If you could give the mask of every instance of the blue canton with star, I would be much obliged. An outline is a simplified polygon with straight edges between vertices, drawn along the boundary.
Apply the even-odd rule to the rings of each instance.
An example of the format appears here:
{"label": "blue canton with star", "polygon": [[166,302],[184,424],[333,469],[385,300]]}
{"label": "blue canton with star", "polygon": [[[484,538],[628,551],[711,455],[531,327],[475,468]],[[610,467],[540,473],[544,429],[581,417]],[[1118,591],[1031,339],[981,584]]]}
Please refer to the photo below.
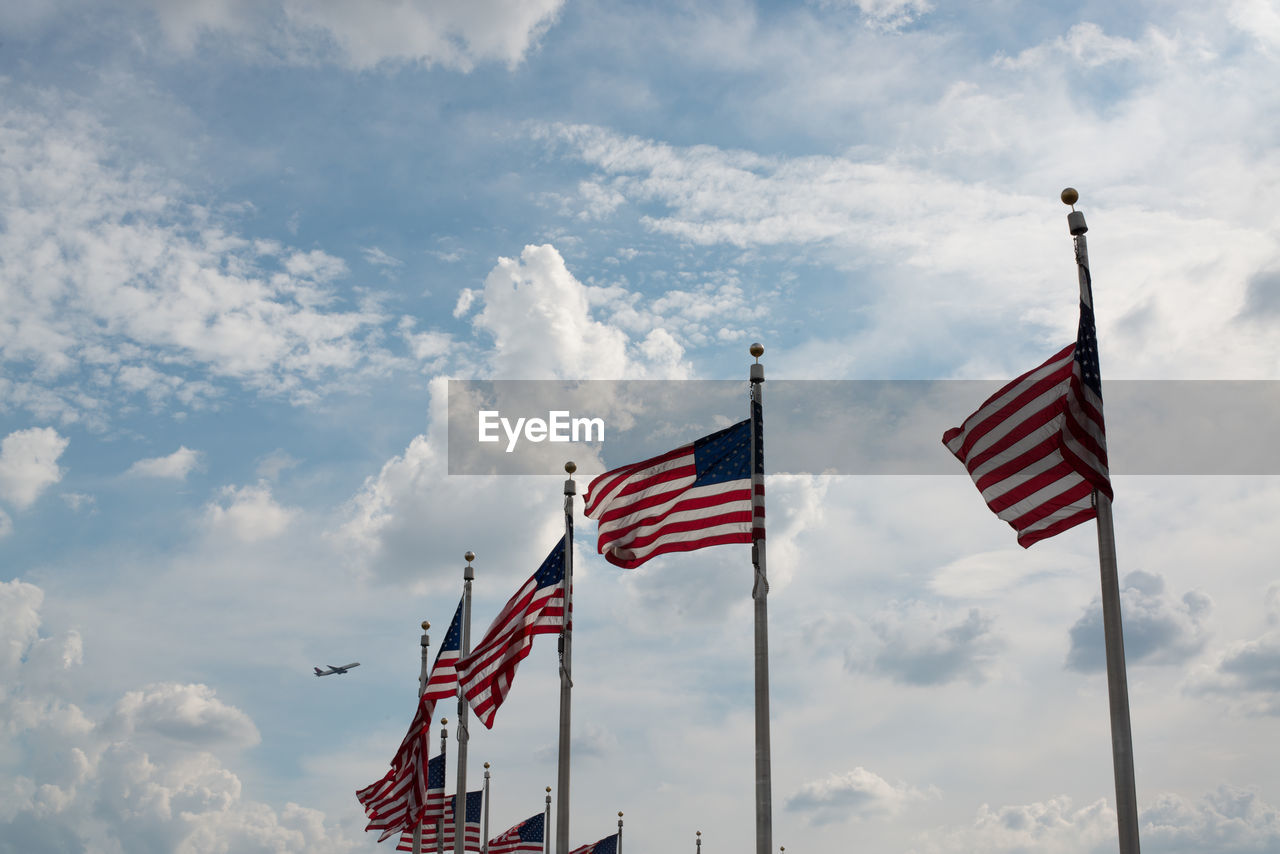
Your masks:
{"label": "blue canton with star", "polygon": [[564,578],[564,537],[562,537],[544,561],[534,576],[538,588],[543,588],[561,583]]}
{"label": "blue canton with star", "polygon": [[1079,366],[1083,382],[1101,399],[1100,367],[1093,310],[1082,302],[1080,306],[1080,317],[1074,359]]}
{"label": "blue canton with star", "polygon": [[743,421],[694,442],[695,473],[695,485],[706,485],[750,478],[750,421]]}

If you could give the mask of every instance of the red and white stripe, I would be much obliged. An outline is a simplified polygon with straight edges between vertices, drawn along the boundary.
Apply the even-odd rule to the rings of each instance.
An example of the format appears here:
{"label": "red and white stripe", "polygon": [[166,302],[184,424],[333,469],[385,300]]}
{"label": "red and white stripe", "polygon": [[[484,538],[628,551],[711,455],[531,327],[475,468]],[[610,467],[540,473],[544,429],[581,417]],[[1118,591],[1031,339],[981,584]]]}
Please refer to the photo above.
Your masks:
{"label": "red and white stripe", "polygon": [[989,508],[1016,530],[1019,543],[1025,547],[1096,517],[1092,496],[1095,487],[1111,498],[1101,400],[1082,380],[1073,343],[1041,365],[1008,383],[960,426],[944,433],[943,442],[966,467]]}
{"label": "red and white stripe", "polygon": [[[695,442],[656,457],[606,472],[592,481],[584,497],[586,517],[598,520],[598,550],[609,562],[624,568],[636,568],[654,556],[671,552],[690,551],[713,545],[752,542],[754,516],[763,517],[763,482],[754,490],[751,477],[696,486]],[[753,493],[759,493],[758,507],[754,506]],[[761,517],[758,530],[763,534],[763,521]]]}
{"label": "red and white stripe", "polygon": [[539,588],[536,575],[527,580],[508,602],[470,654],[458,663],[459,679],[464,695],[478,718],[487,728],[491,728],[496,712],[510,689],[519,662],[529,655],[534,636],[540,634],[558,634],[562,630],[565,602],[563,575],[559,583]]}
{"label": "red and white stripe", "polygon": [[430,788],[428,783],[430,722],[434,711],[434,703],[421,697],[409,730],[393,758],[390,769],[383,778],[357,792],[357,798],[364,808],[369,821],[365,829],[382,831],[379,842],[412,825],[415,816],[425,819],[442,814],[444,807],[444,786]]}
{"label": "red and white stripe", "polygon": [[[456,833],[455,816],[452,800],[446,801],[443,822],[443,848],[447,851],[453,851],[455,847]],[[464,826],[464,850],[470,852],[479,852],[481,848],[481,831],[479,822],[466,822]],[[437,848],[437,830],[441,825],[434,822],[424,823],[421,838],[421,852],[434,852]],[[396,851],[412,851],[412,830],[404,830],[396,847]]]}

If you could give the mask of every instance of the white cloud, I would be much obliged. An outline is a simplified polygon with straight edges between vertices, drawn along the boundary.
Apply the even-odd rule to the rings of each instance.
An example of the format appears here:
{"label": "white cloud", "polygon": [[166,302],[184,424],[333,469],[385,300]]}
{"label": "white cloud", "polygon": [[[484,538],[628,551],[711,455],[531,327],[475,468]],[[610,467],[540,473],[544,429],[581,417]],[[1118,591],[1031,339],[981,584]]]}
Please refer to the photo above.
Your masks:
{"label": "white cloud", "polygon": [[20,509],[28,508],[47,487],[61,480],[63,472],[56,462],[69,443],[68,439],[59,435],[55,429],[46,427],[21,430],[11,433],[0,442],[0,495]]}
{"label": "white cloud", "polygon": [[971,826],[941,834],[929,833],[922,836],[921,854],[988,852],[992,854],[1022,854],[1033,851],[1039,854],[1077,854],[1104,850],[1108,842],[1114,847],[1116,834],[1116,816],[1102,799],[1074,810],[1070,799],[1064,796],[1042,802],[993,808],[985,803],[981,806]]}
{"label": "white cloud", "polygon": [[83,850],[124,851],[243,852],[247,854],[347,854],[361,849],[362,841],[343,834],[321,812],[289,802],[280,810],[248,796],[243,780],[225,764],[219,752],[235,753],[260,741],[257,728],[246,714],[219,700],[209,686],[162,683],[127,692],[102,720],[64,699],[72,682],[51,683],[49,671],[65,672],[81,666],[80,636],[73,632],[61,640],[39,637],[42,589],[22,582],[0,582],[0,719],[7,721],[0,734],[0,838],[16,850]]}
{"label": "white cloud", "polygon": [[218,393],[212,382],[231,380],[266,393],[310,400],[329,383],[350,383],[391,370],[397,359],[372,341],[387,318],[371,299],[355,309],[343,308],[329,283],[346,271],[345,262],[320,250],[261,253],[262,243],[239,237],[209,210],[183,200],[180,189],[140,169],[121,168],[107,131],[53,95],[43,111],[11,110],[0,125],[0,211],[8,225],[0,237],[0,278],[7,306],[0,318],[0,362],[21,368],[33,381],[12,382],[7,394],[17,404],[68,420],[108,417],[102,396],[144,393],[155,405],[171,400],[191,406]]}
{"label": "white cloud", "polygon": [[351,69],[367,69],[386,64],[437,65],[466,72],[482,62],[497,62],[516,67],[555,20],[564,0],[399,0],[370,0],[359,9],[339,0],[280,0],[270,3],[254,3],[243,0],[142,0],[154,12],[170,47],[184,53],[194,50],[205,38],[228,38],[238,51],[260,61],[282,61],[295,64],[333,63]]}
{"label": "white cloud", "polygon": [[210,530],[228,534],[243,542],[255,542],[275,537],[283,533],[298,513],[296,509],[284,507],[274,501],[269,483],[262,481],[256,485],[228,486],[220,490],[221,501],[226,501],[225,505],[216,501],[207,504],[205,510],[205,521]]}
{"label": "white cloud", "polygon": [[1156,49],[1168,46],[1168,41],[1153,32],[1149,33],[1145,44],[1121,37],[1107,36],[1100,26],[1090,22],[1073,25],[1065,36],[1059,37],[1048,43],[1024,50],[1014,58],[998,57],[995,62],[1002,67],[1012,70],[1021,70],[1053,60],[1058,56],[1065,56],[1086,67],[1095,67],[1109,63],[1150,57]]}
{"label": "white cloud", "polygon": [[210,687],[197,684],[157,683],[125,694],[115,706],[108,724],[114,734],[118,729],[126,733],[155,733],[171,739],[206,748],[216,744],[243,747],[255,745],[260,741],[259,733],[250,719],[241,711],[218,700]]}
{"label": "white cloud", "polygon": [[786,810],[808,814],[810,822],[817,824],[855,820],[863,817],[897,814],[911,801],[922,799],[937,792],[931,789],[924,791],[905,783],[893,784],[873,772],[859,766],[846,773],[834,773],[823,779],[805,783],[786,802]]}
{"label": "white cloud", "polygon": [[[1207,642],[1207,632],[1204,622],[1212,606],[1211,600],[1201,592],[1189,591],[1176,601],[1164,593],[1164,580],[1162,575],[1136,571],[1126,575],[1121,587],[1125,657],[1129,667],[1139,663],[1156,664],[1179,664],[1199,653]],[[1069,668],[1080,671],[1099,671],[1105,669],[1105,654],[1101,600],[1097,597],[1070,630],[1070,647],[1066,663]]]}
{"label": "white cloud", "polygon": [[993,629],[993,618],[976,608],[960,611],[933,606],[919,601],[894,602],[875,614],[867,623],[863,636],[853,640],[844,652],[846,670],[874,672],[904,684],[924,686],[939,685],[962,679],[980,683],[986,678],[986,670],[995,653],[1003,644]]}
{"label": "white cloud", "polygon": [[911,23],[931,11],[935,7],[927,0],[819,0],[820,4],[829,7],[854,6],[865,16],[869,25],[886,30],[894,30]]}
{"label": "white cloud", "polygon": [[126,474],[137,476],[185,480],[188,474],[201,464],[202,453],[182,446],[178,450],[167,456],[137,460],[131,465]]}
{"label": "white cloud", "polygon": [[403,261],[387,253],[376,245],[369,247],[363,247],[361,251],[366,261],[372,265],[387,268],[398,268],[404,265]]}

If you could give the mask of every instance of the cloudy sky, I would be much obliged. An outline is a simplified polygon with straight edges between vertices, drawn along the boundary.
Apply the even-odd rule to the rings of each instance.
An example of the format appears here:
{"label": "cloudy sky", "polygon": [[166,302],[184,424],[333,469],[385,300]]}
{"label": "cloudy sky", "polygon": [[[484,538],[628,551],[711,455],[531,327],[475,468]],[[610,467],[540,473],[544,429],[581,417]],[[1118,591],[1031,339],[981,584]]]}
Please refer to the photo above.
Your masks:
{"label": "cloudy sky", "polygon": [[[458,600],[464,551],[476,551],[478,632],[560,536],[558,454],[544,476],[449,476],[446,379],[745,379],[749,342],[762,341],[770,380],[1006,379],[1040,362],[1074,335],[1076,278],[1060,189],[1077,186],[1088,222],[1104,380],[1280,380],[1280,62],[1280,8],[1266,0],[1046,4],[861,0],[662,2],[342,0],[33,0],[0,9],[0,852],[375,852],[353,791],[380,777],[413,712],[421,619],[438,642]],[[1022,551],[956,465],[952,475],[769,477],[774,843],[794,852],[1097,852],[1114,850],[1116,834],[1094,529],[1087,525]],[[1280,852],[1280,484],[1275,476],[1128,476],[1112,458],[1143,850],[1151,852]],[[594,523],[580,522],[575,593],[574,845],[607,835],[623,809],[632,854],[688,849],[701,829],[707,854],[752,848],[751,574],[745,546],[664,557],[626,574],[595,556]],[[540,639],[490,732],[474,725],[471,779],[493,764],[493,833],[537,811],[555,774],[555,643]],[[678,445],[702,428],[623,406],[606,412]],[[817,446],[847,443],[854,423],[815,415]],[[310,667],[356,660],[351,674],[315,680]],[[967,409],[924,425],[940,437]]]}

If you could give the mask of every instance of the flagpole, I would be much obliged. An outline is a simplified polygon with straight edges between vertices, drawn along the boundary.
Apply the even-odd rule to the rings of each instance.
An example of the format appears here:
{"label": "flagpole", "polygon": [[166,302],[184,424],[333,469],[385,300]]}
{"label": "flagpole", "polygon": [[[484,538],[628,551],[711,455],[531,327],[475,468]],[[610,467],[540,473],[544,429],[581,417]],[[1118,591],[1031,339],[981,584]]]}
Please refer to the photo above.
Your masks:
{"label": "flagpole", "polygon": [[[425,691],[429,676],[429,638],[428,631],[431,624],[427,621],[421,621],[421,627],[423,631],[420,639],[421,655],[419,683],[418,695],[420,700]],[[422,827],[420,821],[415,823],[412,835],[412,854],[421,854],[421,839]]]}
{"label": "flagpole", "polygon": [[696,841],[695,854],[700,854],[701,842],[701,834],[700,830],[696,832]]}
{"label": "flagpole", "polygon": [[755,756],[756,854],[772,854],[771,773],[769,715],[769,691],[766,552],[764,540],[764,503],[762,415],[762,390],[764,371],[758,359],[764,352],[763,345],[752,343],[749,352],[757,361],[750,366],[751,409],[751,458],[753,515],[752,526],[752,560],[754,568],[753,590],[755,629],[754,667],[755,671]]}
{"label": "flagpole", "polygon": [[485,761],[484,766],[483,803],[483,812],[481,850],[481,854],[487,854],[488,850],[488,843],[490,783],[490,764]]}
{"label": "flagpole", "polygon": [[551,808],[551,786],[546,786],[546,803],[544,817],[544,854],[550,854],[550,830]]}
{"label": "flagpole", "polygon": [[[436,824],[436,846],[437,854],[443,854],[444,822],[442,817]],[[441,756],[445,756],[448,730],[447,727],[447,718],[442,718],[440,735],[441,743]],[[447,796],[444,801],[447,805]]]}
{"label": "flagpole", "polygon": [[564,601],[562,631],[560,637],[560,675],[561,683],[560,700],[556,848],[557,854],[569,854],[570,713],[572,681],[571,672],[571,624],[573,517],[576,488],[572,477],[576,469],[576,464],[569,460],[563,467],[570,477],[564,481],[564,515],[565,527],[564,550]]}
{"label": "flagpole", "polygon": [[618,811],[618,832],[616,850],[615,854],[622,854],[622,842],[623,820],[623,811]]}
{"label": "flagpole", "polygon": [[[454,854],[464,854],[465,849],[466,791],[467,750],[469,739],[469,707],[460,682],[457,687],[458,709],[457,732],[457,774],[456,795],[459,806],[454,810],[455,839]],[[469,549],[463,557],[468,562],[464,570],[464,584],[462,600],[462,614],[460,630],[460,659],[466,657],[470,651],[469,637],[472,584],[474,577],[474,569],[471,565],[476,556]]]}
{"label": "flagpole", "polygon": [[[1098,537],[1104,634],[1107,669],[1117,816],[1120,854],[1140,854],[1139,835],[1131,728],[1112,509],[1110,499],[1097,488],[1093,491]],[[1083,213],[1074,209],[1079,194],[1072,187],[1062,190],[1061,201],[1073,208],[1068,217],[1069,230],[1074,240],[1081,301],[1093,310],[1090,272],[1085,234],[1088,230]]]}

